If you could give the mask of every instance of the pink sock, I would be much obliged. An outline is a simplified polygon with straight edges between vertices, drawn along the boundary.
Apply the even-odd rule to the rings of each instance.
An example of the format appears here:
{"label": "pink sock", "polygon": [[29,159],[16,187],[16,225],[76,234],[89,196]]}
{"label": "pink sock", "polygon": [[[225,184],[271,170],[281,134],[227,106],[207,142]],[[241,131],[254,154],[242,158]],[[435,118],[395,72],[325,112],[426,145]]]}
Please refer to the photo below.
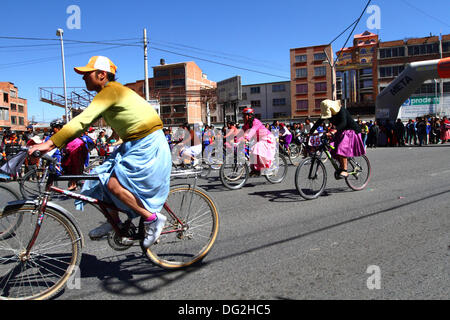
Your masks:
{"label": "pink sock", "polygon": [[157,217],[156,213],[153,213],[152,215],[148,217],[145,221],[148,222],[154,221]]}

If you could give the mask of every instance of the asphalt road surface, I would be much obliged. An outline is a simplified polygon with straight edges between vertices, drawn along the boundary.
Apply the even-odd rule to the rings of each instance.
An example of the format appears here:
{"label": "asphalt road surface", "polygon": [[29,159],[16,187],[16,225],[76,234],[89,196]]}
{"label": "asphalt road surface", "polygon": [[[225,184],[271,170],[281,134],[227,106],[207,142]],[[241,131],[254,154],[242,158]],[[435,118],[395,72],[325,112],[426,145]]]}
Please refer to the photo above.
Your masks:
{"label": "asphalt road surface", "polygon": [[316,200],[303,200],[295,188],[294,179],[295,167],[290,166],[286,179],[281,184],[270,184],[263,178],[252,178],[241,190],[231,191],[224,188],[214,172],[208,180],[199,180],[199,185],[206,189],[214,199],[220,212],[220,229],[218,238],[212,250],[200,266],[186,270],[169,272],[152,265],[141,253],[138,246],[123,252],[112,251],[106,240],[90,241],[86,234],[105,220],[92,206],[87,206],[84,212],[74,210],[72,199],[58,202],[75,214],[86,238],[86,245],[82,255],[80,285],[74,289],[66,289],[57,299],[185,300],[198,299],[226,300],[329,299],[450,299],[450,236],[450,144],[419,147],[383,148],[367,150],[373,172],[370,183],[365,190],[357,192],[350,190],[343,180],[335,181],[330,163],[326,164],[328,172],[328,183],[324,194]]}

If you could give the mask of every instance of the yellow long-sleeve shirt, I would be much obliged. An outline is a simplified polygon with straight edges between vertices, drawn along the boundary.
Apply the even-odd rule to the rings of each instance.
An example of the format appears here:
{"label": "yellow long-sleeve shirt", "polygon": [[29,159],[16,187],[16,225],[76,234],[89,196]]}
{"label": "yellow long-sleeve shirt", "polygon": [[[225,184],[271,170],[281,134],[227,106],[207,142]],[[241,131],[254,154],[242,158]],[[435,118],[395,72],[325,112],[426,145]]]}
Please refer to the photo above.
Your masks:
{"label": "yellow long-sleeve shirt", "polygon": [[112,127],[123,141],[127,141],[140,139],[157,130],[163,128],[163,124],[157,112],[141,97],[135,92],[117,82],[109,82],[94,98],[89,106],[80,114],[74,118],[57,133],[50,138],[58,148],[63,146],[69,141],[79,136],[95,121],[101,117],[105,120],[108,125]]}

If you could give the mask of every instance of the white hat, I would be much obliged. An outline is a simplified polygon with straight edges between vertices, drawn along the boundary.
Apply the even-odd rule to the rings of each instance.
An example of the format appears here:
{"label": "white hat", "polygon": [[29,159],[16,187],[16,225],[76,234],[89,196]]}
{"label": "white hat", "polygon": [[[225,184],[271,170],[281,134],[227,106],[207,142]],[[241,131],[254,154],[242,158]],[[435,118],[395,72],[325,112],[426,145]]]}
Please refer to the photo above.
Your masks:
{"label": "white hat", "polygon": [[33,141],[37,144],[43,143],[42,142],[42,141],[39,136],[36,135],[32,137],[31,140]]}
{"label": "white hat", "polygon": [[334,115],[335,115],[339,112],[341,107],[340,105],[340,101],[330,100],[331,99],[327,99],[322,101],[320,105],[321,107],[321,117],[322,119],[326,119],[330,118]]}

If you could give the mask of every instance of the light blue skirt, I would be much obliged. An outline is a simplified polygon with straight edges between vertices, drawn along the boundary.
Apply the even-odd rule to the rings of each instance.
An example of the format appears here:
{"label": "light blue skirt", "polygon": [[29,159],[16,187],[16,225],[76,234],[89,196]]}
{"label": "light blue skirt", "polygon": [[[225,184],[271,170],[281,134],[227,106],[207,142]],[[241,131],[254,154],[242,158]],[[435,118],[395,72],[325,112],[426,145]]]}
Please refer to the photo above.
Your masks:
{"label": "light blue skirt", "polygon": [[[159,213],[161,210],[167,198],[170,187],[170,179],[172,160],[169,146],[162,130],[158,130],[153,133],[141,139],[132,141],[124,142],[118,149],[113,152],[103,164],[95,168],[90,174],[94,174],[99,176],[99,180],[88,180],[84,183],[81,194],[109,203],[113,204],[118,208],[128,214],[130,218],[134,218],[139,215],[114,196],[107,189],[107,184],[112,174],[116,176],[121,185],[140,199],[147,210],[152,213]],[[82,201],[75,201],[76,209],[83,210]]]}

